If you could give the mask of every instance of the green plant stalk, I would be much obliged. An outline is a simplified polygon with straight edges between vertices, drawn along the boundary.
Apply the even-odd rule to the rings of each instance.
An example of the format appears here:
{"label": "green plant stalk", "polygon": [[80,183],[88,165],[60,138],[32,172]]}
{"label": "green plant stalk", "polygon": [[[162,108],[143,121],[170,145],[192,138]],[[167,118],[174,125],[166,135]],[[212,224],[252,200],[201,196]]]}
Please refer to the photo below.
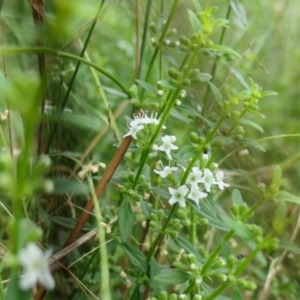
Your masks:
{"label": "green plant stalk", "polygon": [[[201,270],[201,276],[204,276],[209,268],[211,264],[215,259],[221,250],[222,248],[222,246],[220,242],[217,247],[215,249],[211,254],[208,259],[203,266]],[[245,222],[252,214],[264,201],[264,199],[260,199],[255,205],[253,205],[251,209],[249,209],[247,213],[245,213],[241,219],[242,222]],[[226,235],[224,238],[225,241],[228,241],[234,234],[235,232],[232,228]]]}
{"label": "green plant stalk", "polygon": [[[152,56],[149,66],[148,70],[145,77],[145,83],[148,80],[152,70],[153,65],[154,67],[154,62],[156,59],[156,57],[160,49],[160,45],[162,42],[166,34],[171,21],[176,9],[179,0],[174,0],[170,13],[165,24],[161,35],[157,46]],[[141,95],[141,102],[143,102],[144,94],[144,90],[143,88]]]}
{"label": "green plant stalk", "polygon": [[150,261],[155,251],[157,246],[164,235],[164,231],[166,228],[173,215],[177,208],[178,204],[179,203],[175,203],[172,207],[172,208],[163,226],[162,231],[161,231],[151,247],[149,252],[147,256],[147,260]]}
{"label": "green plant stalk", "polygon": [[75,55],[65,52],[56,50],[51,48],[43,47],[21,47],[19,48],[1,48],[0,51],[0,55],[12,55],[26,53],[43,53],[70,59],[76,61],[80,62],[93,68],[108,78],[112,81],[130,98],[130,94],[128,90],[123,86],[119,80],[104,69],[101,67],[79,56]]}
{"label": "green plant stalk", "polygon": [[0,136],[3,142],[5,148],[8,149],[6,141],[3,133],[2,126],[0,126]]}
{"label": "green plant stalk", "polygon": [[190,218],[191,224],[189,230],[189,240],[191,243],[191,244],[195,246],[196,240],[196,227],[195,216],[195,212],[193,208],[191,206],[190,208]]}
{"label": "green plant stalk", "polygon": [[[216,71],[217,65],[217,58],[215,58],[214,63],[213,65],[211,74],[212,78],[211,82],[213,82]],[[222,30],[219,42],[219,45],[222,45],[224,40],[225,34],[227,27],[223,27]],[[210,87],[208,84],[206,92],[204,99],[204,102],[207,103],[210,92]],[[228,5],[228,9],[226,13],[226,18],[228,21],[230,16],[231,10],[231,6],[229,2]],[[205,109],[204,116],[206,112],[206,106]]]}
{"label": "green plant stalk", "polygon": [[239,117],[231,127],[227,134],[228,136],[232,133],[239,123],[239,120],[247,113],[248,109],[246,107],[242,112]]}
{"label": "green plant stalk", "polygon": [[150,13],[152,2],[152,0],[148,0],[146,9],[145,14],[145,20],[143,30],[142,42],[140,52],[140,63],[137,76],[137,79],[140,78],[140,74],[142,69],[142,65],[141,63],[143,60],[143,58],[145,50],[146,41],[148,29],[148,25],[149,21]]}
{"label": "green plant stalk", "polygon": [[[240,264],[238,268],[234,271],[233,275],[236,276],[240,274],[251,262],[255,257],[258,252],[262,249],[262,245],[258,245],[255,250],[252,251],[247,257],[244,262]],[[224,290],[232,284],[232,283],[228,281],[226,282],[225,282],[213,291],[213,293],[209,295],[206,299],[207,300],[211,300],[216,299],[217,296],[221,294]]]}
{"label": "green plant stalk", "polygon": [[110,278],[108,262],[107,248],[106,247],[105,232],[102,223],[102,219],[101,212],[98,200],[95,191],[91,176],[89,174],[88,177],[88,182],[94,204],[96,217],[98,225],[99,245],[100,249],[101,261],[100,266],[101,264],[101,287],[100,291],[101,295],[98,295],[102,297],[101,298],[109,300],[111,299],[110,288],[110,284],[109,280]]}
{"label": "green plant stalk", "polygon": [[[92,74],[96,84],[99,89],[100,95],[103,100],[104,103],[106,108],[107,108],[107,113],[109,116],[112,128],[116,134],[116,136],[120,136],[120,133],[113,115],[110,110],[109,108],[110,106],[105,93],[102,87],[101,81],[100,80],[94,68],[90,67]],[[85,53],[85,57],[88,61],[92,62],[91,61],[90,57],[87,51]],[[82,47],[82,43],[80,39],[79,38],[79,42]],[[105,120],[106,122],[108,121],[106,120]]]}

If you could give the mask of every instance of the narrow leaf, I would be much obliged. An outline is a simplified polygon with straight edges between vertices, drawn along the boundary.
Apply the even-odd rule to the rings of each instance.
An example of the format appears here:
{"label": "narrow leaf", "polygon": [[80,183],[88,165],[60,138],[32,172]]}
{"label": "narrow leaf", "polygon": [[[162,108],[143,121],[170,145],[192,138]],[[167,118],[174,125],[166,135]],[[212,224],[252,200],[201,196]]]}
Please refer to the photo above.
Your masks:
{"label": "narrow leaf", "polygon": [[154,289],[156,295],[159,295],[160,293],[163,289],[162,285],[160,283],[153,278],[160,273],[159,265],[158,264],[156,260],[152,257],[150,261],[150,277],[153,289]]}
{"label": "narrow leaf", "polygon": [[162,51],[162,54],[167,61],[171,64],[178,68],[179,68],[179,66],[176,60],[170,53],[166,51]]}
{"label": "narrow leaf", "polygon": [[235,0],[230,0],[230,5],[234,13],[240,22],[246,27],[248,25],[246,11],[244,7],[240,2],[241,1]]}
{"label": "narrow leaf", "polygon": [[197,11],[197,13],[202,12],[202,9],[200,3],[199,4],[198,0],[192,0],[193,3]]}
{"label": "narrow leaf", "polygon": [[193,32],[198,33],[200,33],[202,30],[202,26],[198,18],[193,11],[192,11],[188,9],[187,9],[189,17],[189,19],[191,26],[193,30]]}
{"label": "narrow leaf", "polygon": [[208,81],[208,83],[212,91],[212,94],[213,92],[215,99],[219,102],[217,103],[221,103],[223,99],[222,95],[217,87],[210,81]]}
{"label": "narrow leaf", "polygon": [[266,150],[262,145],[255,141],[250,139],[245,138],[244,137],[243,142],[246,144],[253,147],[257,148],[262,151],[265,152],[266,152]]}
{"label": "narrow leaf", "polygon": [[136,79],[135,81],[141,86],[145,89],[154,94],[157,94],[157,89],[150,84],[141,80]]}
{"label": "narrow leaf", "polygon": [[243,202],[244,202],[241,194],[239,190],[238,189],[234,189],[232,193],[232,194],[231,198],[233,203],[239,205],[243,204]]}
{"label": "narrow leaf", "polygon": [[300,204],[300,198],[289,193],[290,192],[284,191],[279,191],[275,198],[277,199],[275,200],[280,200],[293,203]]}
{"label": "narrow leaf", "polygon": [[190,277],[191,276],[187,273],[181,270],[173,269],[165,269],[161,271],[161,273],[155,276],[154,275],[154,280],[159,281],[163,283],[172,284],[177,285],[175,284],[180,284],[186,282]]}
{"label": "narrow leaf", "polygon": [[127,99],[128,97],[129,96],[124,93],[120,91],[113,88],[108,87],[104,86],[102,86],[102,89],[108,93],[122,98]]}
{"label": "narrow leaf", "polygon": [[229,47],[222,45],[211,45],[209,46],[204,48],[204,49],[209,50],[218,51],[231,54],[237,57],[240,57],[240,55],[235,51]]}
{"label": "narrow leaf", "polygon": [[207,197],[203,199],[210,209],[211,213],[212,211],[213,216],[217,217],[216,216],[216,209],[215,202],[211,194],[212,193],[207,193],[208,195]]}
{"label": "narrow leaf", "polygon": [[118,224],[120,232],[120,236],[123,243],[126,242],[132,231],[133,226],[135,219],[134,214],[130,205],[129,201],[123,201],[118,213]]}
{"label": "narrow leaf", "polygon": [[256,123],[248,119],[242,118],[241,117],[240,121],[242,124],[251,126],[252,127],[256,129],[261,132],[263,132],[263,128]]}
{"label": "narrow leaf", "polygon": [[130,300],[142,300],[142,297],[140,293],[139,286],[140,285],[137,285],[134,290],[130,297]]}
{"label": "narrow leaf", "polygon": [[187,251],[187,253],[191,253],[194,254],[194,255],[198,261],[202,263],[204,262],[203,258],[200,254],[195,248],[189,241],[182,237],[179,237],[174,241]]}
{"label": "narrow leaf", "polygon": [[153,208],[146,202],[142,200],[141,202],[141,206],[142,210],[148,219],[150,219],[150,214],[153,212]]}
{"label": "narrow leaf", "polygon": [[128,244],[121,244],[121,246],[123,249],[123,250],[132,264],[141,271],[145,274],[148,274],[148,266],[147,257],[136,247],[132,245]]}

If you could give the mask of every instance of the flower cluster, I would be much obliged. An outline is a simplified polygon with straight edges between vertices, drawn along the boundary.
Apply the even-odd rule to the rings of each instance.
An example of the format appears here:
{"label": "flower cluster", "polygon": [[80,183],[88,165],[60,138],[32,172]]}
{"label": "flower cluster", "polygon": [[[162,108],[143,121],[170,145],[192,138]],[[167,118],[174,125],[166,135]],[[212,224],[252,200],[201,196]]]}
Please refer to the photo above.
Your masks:
{"label": "flower cluster", "polygon": [[[191,172],[188,177],[187,182],[176,189],[169,187],[169,192],[171,196],[168,202],[172,205],[178,202],[181,207],[186,206],[186,197],[194,201],[199,207],[199,200],[208,196],[207,192],[211,192],[211,186],[216,185],[222,190],[230,185],[223,181],[224,177],[224,171],[218,170],[214,173],[206,167],[203,171],[197,167],[193,167]],[[163,178],[167,177],[174,172],[179,169],[175,167],[163,166],[162,165],[161,170],[155,170],[154,172]],[[201,190],[205,190],[204,192]]]}
{"label": "flower cluster", "polygon": [[141,112],[140,114],[136,115],[134,115],[134,119],[128,124],[127,125],[129,129],[128,133],[127,133],[122,137],[130,136],[131,134],[132,138],[137,139],[137,138],[136,134],[143,129],[144,129],[145,125],[149,125],[151,124],[158,125],[159,123],[159,118],[157,117],[157,113],[152,113],[150,117],[147,114],[147,112]]}

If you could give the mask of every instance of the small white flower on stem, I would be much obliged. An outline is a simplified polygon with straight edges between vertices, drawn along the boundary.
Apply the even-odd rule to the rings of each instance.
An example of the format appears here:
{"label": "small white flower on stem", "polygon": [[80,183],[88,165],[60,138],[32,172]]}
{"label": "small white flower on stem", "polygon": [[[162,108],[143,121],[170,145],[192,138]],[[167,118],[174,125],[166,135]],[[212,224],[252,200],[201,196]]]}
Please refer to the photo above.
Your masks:
{"label": "small white flower on stem", "polygon": [[203,183],[205,187],[205,190],[209,192],[210,192],[210,189],[211,185],[216,183],[215,178],[214,180],[213,174],[209,169],[205,168],[204,171],[204,175],[200,180],[199,182]]}
{"label": "small white flower on stem", "polygon": [[181,104],[181,102],[178,98],[175,102],[176,107],[177,106],[180,106]]}
{"label": "small white flower on stem", "polygon": [[143,129],[145,127],[142,125],[131,125],[129,128],[129,132],[123,136],[123,138],[127,136],[130,136],[131,134],[132,138],[137,139],[137,135],[136,137],[137,132]]}
{"label": "small white flower on stem", "polygon": [[184,98],[186,95],[186,91],[185,90],[181,90],[180,95],[181,98]]}
{"label": "small white flower on stem", "polygon": [[27,244],[25,248],[24,248],[19,252],[18,257],[20,264],[24,267],[24,271],[23,275],[20,279],[19,283],[19,287],[23,290],[27,290],[35,286],[38,282],[50,290],[54,288],[55,284],[54,280],[49,269],[48,263],[48,259],[51,255],[51,251],[47,251],[44,253],[36,244],[31,242]]}
{"label": "small white flower on stem", "polygon": [[164,167],[161,163],[161,170],[154,170],[154,172],[160,176],[160,177],[165,178],[173,172],[177,171],[179,169],[176,167],[172,167],[166,166]]}
{"label": "small white flower on stem", "polygon": [[158,96],[162,97],[164,95],[164,91],[162,90],[158,90],[157,92]]}
{"label": "small white flower on stem", "polygon": [[84,177],[90,170],[93,174],[94,173],[98,172],[99,168],[100,167],[104,169],[106,168],[106,165],[104,163],[100,162],[94,165],[92,160],[88,165],[84,165],[82,168],[82,170],[77,173],[77,174],[80,179],[84,178]]}
{"label": "small white flower on stem", "polygon": [[197,183],[193,183],[191,186],[190,193],[188,194],[188,198],[189,198],[195,201],[198,207],[199,207],[199,200],[204,198],[207,197],[207,193],[201,192],[201,190],[199,188]]}
{"label": "small white flower on stem", "polygon": [[169,192],[171,195],[171,197],[168,202],[172,205],[178,202],[179,204],[179,206],[184,207],[186,206],[185,199],[186,194],[187,196],[188,190],[188,189],[186,185],[181,185],[177,190],[170,187],[169,188]]}
{"label": "small white flower on stem", "polygon": [[157,148],[159,149],[157,150],[164,151],[169,159],[172,160],[171,154],[171,150],[176,150],[179,148],[171,143],[176,142],[176,137],[174,136],[170,136],[166,135],[161,138],[163,142],[163,144]]}
{"label": "small white flower on stem", "polygon": [[231,186],[228,184],[223,182],[224,176],[224,175],[223,171],[219,170],[218,170],[215,175],[216,179],[216,184],[218,184],[218,186],[222,191],[224,188],[225,187]]}
{"label": "small white flower on stem", "polygon": [[198,167],[194,167],[193,166],[192,171],[189,175],[187,181],[190,184],[197,183],[201,182],[200,178],[201,179],[203,175],[203,173]]}

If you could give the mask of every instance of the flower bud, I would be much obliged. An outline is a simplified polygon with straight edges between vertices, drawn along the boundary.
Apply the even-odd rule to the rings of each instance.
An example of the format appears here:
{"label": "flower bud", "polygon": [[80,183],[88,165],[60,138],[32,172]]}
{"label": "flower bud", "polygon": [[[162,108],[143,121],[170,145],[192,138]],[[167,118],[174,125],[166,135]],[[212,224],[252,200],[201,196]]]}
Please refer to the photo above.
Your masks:
{"label": "flower bud", "polygon": [[213,265],[213,269],[219,269],[225,266],[226,264],[225,260],[222,258],[218,259],[220,260],[215,261],[215,263]]}
{"label": "flower bud", "polygon": [[232,269],[234,266],[236,262],[236,257],[234,255],[230,255],[227,259],[227,265],[229,269]]}
{"label": "flower bud", "polygon": [[198,224],[202,226],[207,225],[209,224],[209,220],[206,218],[200,218],[197,222]]}
{"label": "flower bud", "polygon": [[173,230],[170,230],[169,233],[170,237],[174,239],[178,238],[178,232]]}
{"label": "flower bud", "polygon": [[241,216],[248,211],[248,207],[247,203],[243,202],[240,206],[240,214]]}
{"label": "flower bud", "polygon": [[159,295],[159,299],[162,300],[168,300],[168,295],[166,291],[161,291]]}
{"label": "flower bud", "polygon": [[186,210],[186,209],[181,207],[177,209],[176,214],[180,219],[185,219],[187,215]]}
{"label": "flower bud", "polygon": [[195,143],[199,142],[198,141],[198,134],[195,132],[191,132],[190,135],[190,140]]}
{"label": "flower bud", "polygon": [[190,264],[198,262],[197,261],[195,257],[192,253],[189,253],[187,256],[187,258]]}
{"label": "flower bud", "polygon": [[192,69],[194,70],[190,70],[192,71],[190,72],[188,77],[190,78],[194,78],[194,77],[198,76],[198,75],[200,71],[199,69]]}
{"label": "flower bud", "polygon": [[159,33],[158,32],[157,27],[155,24],[155,23],[151,23],[149,26],[151,32],[155,34]]}
{"label": "flower bud", "polygon": [[198,287],[202,282],[202,277],[199,276],[195,278],[195,283]]}
{"label": "flower bud", "polygon": [[231,208],[231,214],[232,212],[233,216],[238,217],[240,214],[239,209],[240,209],[239,205],[238,205],[235,203],[234,202]]}
{"label": "flower bud", "polygon": [[192,299],[193,300],[202,300],[202,296],[198,294],[195,294]]}
{"label": "flower bud", "polygon": [[118,187],[120,193],[123,194],[127,194],[128,192],[127,188],[126,187],[122,185],[118,185],[117,187]]}
{"label": "flower bud", "polygon": [[153,220],[152,219],[149,223],[150,227],[154,229],[157,229],[159,226],[158,222]]}
{"label": "flower bud", "polygon": [[213,275],[214,277],[215,278],[220,281],[225,282],[227,280],[227,276],[225,274],[221,273],[217,273]]}
{"label": "flower bud", "polygon": [[174,294],[172,294],[169,296],[169,300],[177,300],[178,299],[176,294],[172,293]]}
{"label": "flower bud", "polygon": [[182,81],[182,85],[184,86],[188,86],[191,85],[191,81],[189,79],[185,79]]}
{"label": "flower bud", "polygon": [[157,212],[157,216],[160,221],[164,216],[164,213],[162,209],[159,209]]}
{"label": "flower bud", "polygon": [[180,294],[182,295],[179,295],[178,299],[181,300],[187,300],[187,296],[184,294]]}
{"label": "flower bud", "polygon": [[128,176],[128,178],[130,182],[134,182],[135,176],[135,175],[132,171]]}
{"label": "flower bud", "polygon": [[157,40],[155,39],[157,38],[152,37],[150,40],[150,41],[152,45],[152,46],[156,47],[158,44]]}

